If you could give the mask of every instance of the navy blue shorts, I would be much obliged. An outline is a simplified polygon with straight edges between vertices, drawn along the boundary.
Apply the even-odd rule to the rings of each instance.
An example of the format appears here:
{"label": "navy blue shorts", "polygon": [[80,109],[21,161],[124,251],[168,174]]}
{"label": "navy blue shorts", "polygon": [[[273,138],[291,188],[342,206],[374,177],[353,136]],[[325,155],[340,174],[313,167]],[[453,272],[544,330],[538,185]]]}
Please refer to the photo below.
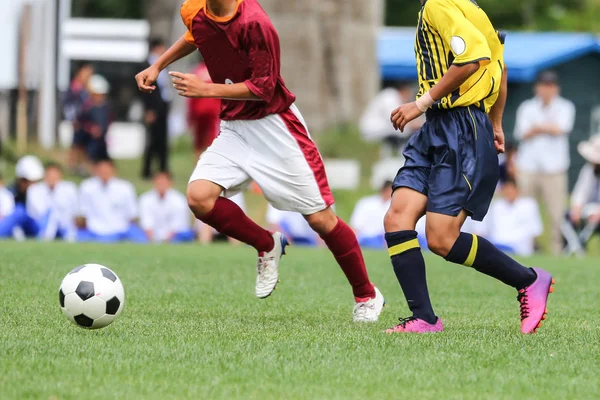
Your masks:
{"label": "navy blue shorts", "polygon": [[493,130],[487,114],[474,106],[445,110],[429,110],[426,115],[426,122],[418,132],[412,136],[403,152],[407,162],[399,171],[394,181],[394,188],[407,187],[422,193],[428,197],[427,211],[456,217],[464,208],[474,220],[481,221],[488,211],[499,177],[499,167],[498,158],[494,143]]}

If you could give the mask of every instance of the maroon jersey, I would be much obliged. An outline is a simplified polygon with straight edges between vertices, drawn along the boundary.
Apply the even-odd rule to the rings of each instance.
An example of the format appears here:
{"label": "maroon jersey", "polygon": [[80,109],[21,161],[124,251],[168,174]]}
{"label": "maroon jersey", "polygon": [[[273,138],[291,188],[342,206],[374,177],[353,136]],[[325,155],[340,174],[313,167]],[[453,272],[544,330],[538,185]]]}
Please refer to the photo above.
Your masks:
{"label": "maroon jersey", "polygon": [[222,100],[220,117],[223,120],[256,120],[272,114],[278,114],[288,110],[295,100],[295,96],[286,88],[280,73],[280,45],[278,35],[268,16],[256,0],[237,0],[236,12],[232,17],[222,18],[212,15],[205,7],[206,0],[186,0],[181,9],[182,18],[188,29],[184,37],[187,42],[195,45],[200,51],[214,83],[226,84],[245,83],[249,90],[263,101]]}

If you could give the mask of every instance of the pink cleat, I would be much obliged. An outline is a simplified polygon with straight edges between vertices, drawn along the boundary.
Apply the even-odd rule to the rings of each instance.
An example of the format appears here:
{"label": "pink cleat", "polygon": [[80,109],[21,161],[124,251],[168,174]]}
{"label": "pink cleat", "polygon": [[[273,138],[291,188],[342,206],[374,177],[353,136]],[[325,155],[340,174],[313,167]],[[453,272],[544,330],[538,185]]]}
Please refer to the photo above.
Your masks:
{"label": "pink cleat", "polygon": [[542,320],[545,320],[548,312],[546,307],[549,293],[552,293],[554,289],[552,285],[556,282],[547,271],[537,268],[533,268],[537,275],[537,279],[529,286],[523,289],[519,290],[517,299],[520,303],[521,325],[521,332],[525,334],[535,333],[542,325]]}
{"label": "pink cleat", "polygon": [[430,324],[424,320],[413,317],[407,318],[399,318],[400,323],[394,327],[386,330],[385,332],[389,334],[396,333],[429,333],[440,332],[444,330],[442,322],[439,316],[435,324]]}

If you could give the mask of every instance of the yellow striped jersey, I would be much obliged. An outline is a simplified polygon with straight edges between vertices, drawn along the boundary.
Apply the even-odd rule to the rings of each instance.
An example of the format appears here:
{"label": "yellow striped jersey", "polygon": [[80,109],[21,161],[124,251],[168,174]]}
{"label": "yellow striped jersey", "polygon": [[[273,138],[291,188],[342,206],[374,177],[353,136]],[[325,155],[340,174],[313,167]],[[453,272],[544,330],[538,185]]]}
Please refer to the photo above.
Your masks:
{"label": "yellow striped jersey", "polygon": [[495,30],[486,14],[477,4],[475,0],[426,0],[419,13],[415,45],[419,85],[419,91],[417,98],[423,95],[439,81],[451,65],[462,65],[475,62],[479,64],[479,70],[468,79],[459,89],[435,103],[432,108],[443,109],[475,105],[487,113],[491,108],[497,99],[504,67],[504,34]]}

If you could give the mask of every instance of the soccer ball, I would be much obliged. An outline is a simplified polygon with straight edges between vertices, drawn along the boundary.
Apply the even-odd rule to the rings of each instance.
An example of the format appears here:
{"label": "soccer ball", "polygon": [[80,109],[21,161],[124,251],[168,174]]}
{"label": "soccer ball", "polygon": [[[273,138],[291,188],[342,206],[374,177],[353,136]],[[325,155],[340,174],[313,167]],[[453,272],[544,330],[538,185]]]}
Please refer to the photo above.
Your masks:
{"label": "soccer ball", "polygon": [[125,299],[123,286],[117,275],[107,267],[97,264],[84,264],[72,270],[63,280],[59,289],[59,300],[62,311],[67,318],[80,327],[92,329],[102,328],[110,324],[122,311]]}

